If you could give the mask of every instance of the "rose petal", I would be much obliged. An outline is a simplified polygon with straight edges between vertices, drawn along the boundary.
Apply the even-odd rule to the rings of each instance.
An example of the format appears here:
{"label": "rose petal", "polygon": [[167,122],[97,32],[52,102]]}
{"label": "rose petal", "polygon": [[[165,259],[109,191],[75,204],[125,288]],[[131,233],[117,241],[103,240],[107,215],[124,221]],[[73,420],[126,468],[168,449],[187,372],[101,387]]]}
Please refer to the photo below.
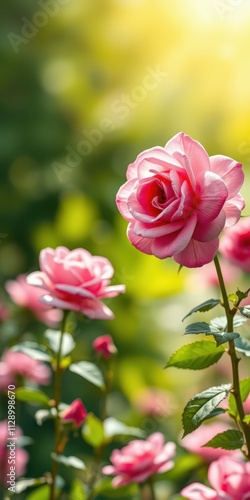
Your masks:
{"label": "rose petal", "polygon": [[183,251],[173,256],[174,260],[178,263],[183,266],[190,267],[188,268],[200,267],[212,261],[215,256],[218,249],[219,243],[219,239],[217,238],[209,242],[199,242],[192,239]]}
{"label": "rose petal", "polygon": [[224,205],[228,195],[228,192],[225,183],[215,174],[211,172],[206,172],[204,176],[204,180],[201,189],[200,199],[198,207],[198,219],[200,223],[206,224],[210,222],[216,218],[219,214]]}
{"label": "rose petal", "polygon": [[230,199],[237,195],[243,183],[244,179],[244,174],[242,170],[242,164],[226,156],[220,155],[215,155],[210,157],[211,170],[215,173],[221,178],[222,178],[225,183],[228,190],[228,199]]}
{"label": "rose petal", "polygon": [[[207,487],[200,483],[194,483],[182,489],[181,494],[182,496],[189,500],[219,500],[220,498],[215,491],[208,487]],[[224,497],[224,500],[230,500],[230,499],[227,495]]]}
{"label": "rose petal", "polygon": [[196,214],[193,214],[186,222],[182,230],[178,232],[166,235],[162,237],[154,239],[151,246],[152,252],[155,256],[162,259],[168,257],[172,256],[181,252],[186,248],[192,237],[197,220]]}
{"label": "rose petal", "polygon": [[172,155],[176,152],[181,152],[189,158],[190,166],[197,180],[205,171],[210,171],[210,165],[209,158],[207,153],[200,143],[194,140],[182,132],[177,134],[173,138],[169,140],[165,146],[166,151]]}

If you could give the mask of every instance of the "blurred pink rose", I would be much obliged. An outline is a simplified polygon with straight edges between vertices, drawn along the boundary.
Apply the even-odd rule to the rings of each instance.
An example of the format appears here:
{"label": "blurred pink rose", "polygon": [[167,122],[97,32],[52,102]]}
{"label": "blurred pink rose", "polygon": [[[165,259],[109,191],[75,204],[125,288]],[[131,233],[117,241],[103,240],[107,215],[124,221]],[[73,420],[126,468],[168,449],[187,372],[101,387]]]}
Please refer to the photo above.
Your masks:
{"label": "blurred pink rose", "polygon": [[66,421],[70,421],[74,423],[77,427],[81,425],[86,418],[87,416],[87,411],[85,407],[80,399],[76,399],[64,410],[62,411],[60,417],[61,415],[62,420]]}
{"label": "blurred pink rose", "polygon": [[110,459],[113,464],[112,466],[105,466],[102,470],[104,474],[117,476],[112,481],[113,486],[116,487],[131,483],[141,483],[147,480],[152,475],[156,473],[162,473],[172,468],[174,464],[172,460],[171,460],[175,454],[175,445],[172,441],[164,445],[164,437],[162,433],[157,432],[148,437],[146,440],[134,440],[120,450],[117,449],[112,452]]}
{"label": "blurred pink rose", "polygon": [[106,258],[97,256],[92,256],[87,250],[81,249],[70,250],[62,246],[55,249],[49,248],[43,249],[40,254],[40,267],[42,272],[33,272],[27,278],[27,282],[31,285],[37,286],[45,290],[40,299],[44,304],[66,310],[72,310],[81,312],[90,318],[95,319],[113,319],[114,315],[110,309],[102,303],[100,299],[110,298],[125,292],[125,285],[121,285],[109,286],[110,280],[114,274],[114,270],[110,262]]}
{"label": "blurred pink rose", "polygon": [[107,334],[107,335],[100,336],[94,340],[93,344],[92,345],[96,352],[100,354],[107,359],[117,352],[117,349],[113,342],[113,340],[111,336]]}
{"label": "blurred pink rose", "polygon": [[229,429],[229,426],[227,424],[220,422],[216,422],[204,425],[203,425],[190,434],[186,436],[180,440],[180,444],[189,451],[202,457],[206,462],[211,462],[217,459],[223,455],[237,456],[241,456],[241,452],[237,450],[226,450],[219,448],[201,447],[206,443],[218,434],[223,432]]}
{"label": "blurred pink rose", "polygon": [[41,303],[40,298],[44,293],[40,290],[26,283],[26,275],[23,274],[18,276],[16,280],[10,280],[5,283],[5,287],[14,302],[21,307],[29,310],[41,321],[45,323],[49,326],[57,326],[60,321],[62,317],[61,311],[52,308],[45,305]]}
{"label": "blurred pink rose", "polygon": [[146,387],[136,394],[134,400],[134,405],[139,412],[145,415],[156,417],[163,417],[169,416],[173,413],[176,408],[176,403],[175,403],[173,394],[171,393],[155,387]]}
{"label": "blurred pink rose", "polygon": [[0,362],[0,390],[7,390],[8,385],[12,384],[17,385],[17,377],[20,376],[26,379],[34,382],[38,384],[46,385],[50,383],[51,375],[50,369],[46,365],[39,361],[32,358],[26,354],[21,352],[16,352],[9,350],[4,353]]}
{"label": "blurred pink rose", "polygon": [[223,456],[211,464],[208,471],[208,478],[211,485],[214,489],[205,486],[199,483],[194,483],[188,486],[181,491],[182,496],[190,500],[250,500],[250,462],[244,462],[228,456]]}
{"label": "blurred pink rose", "polygon": [[250,217],[247,217],[240,220],[235,227],[226,230],[221,238],[220,245],[219,249],[223,256],[227,259],[232,263],[236,265],[241,269],[246,272],[250,272]]}
{"label": "blurred pink rose", "polygon": [[[211,287],[215,287],[219,288],[219,283],[217,273],[213,262],[210,262],[201,268],[193,270],[190,274],[187,279],[187,283],[188,289],[190,286],[194,289],[196,285],[199,290],[207,289]],[[225,284],[227,285],[231,285],[236,282],[240,275],[238,268],[223,260],[220,260],[220,264]]]}
{"label": "blurred pink rose", "polygon": [[[7,463],[10,456],[10,448],[7,448],[7,444],[11,443],[6,439],[10,437],[8,431],[8,424],[6,420],[0,422],[0,483],[5,485],[8,487],[11,485],[6,482],[10,480],[8,474],[10,474],[10,467],[13,467],[13,463]],[[17,478],[24,475],[26,471],[26,465],[28,461],[28,454],[25,450],[18,446],[18,438],[15,442],[15,477]],[[15,437],[19,438],[22,434],[21,429],[16,425],[15,432]]]}
{"label": "blurred pink rose", "polygon": [[174,260],[185,267],[199,267],[213,260],[218,248],[219,242],[218,237],[223,228],[234,224],[239,220],[240,214],[245,204],[243,199],[239,193],[244,177],[241,164],[230,158],[219,155],[209,157],[202,145],[183,133],[179,133],[166,144],[165,148],[155,147],[145,151],[138,156],[134,163],[130,164],[127,170],[127,181],[120,189],[117,195],[117,206],[123,217],[129,222],[128,231],[128,237],[133,245],[141,251],[147,254],[152,254],[161,259],[173,256]]}

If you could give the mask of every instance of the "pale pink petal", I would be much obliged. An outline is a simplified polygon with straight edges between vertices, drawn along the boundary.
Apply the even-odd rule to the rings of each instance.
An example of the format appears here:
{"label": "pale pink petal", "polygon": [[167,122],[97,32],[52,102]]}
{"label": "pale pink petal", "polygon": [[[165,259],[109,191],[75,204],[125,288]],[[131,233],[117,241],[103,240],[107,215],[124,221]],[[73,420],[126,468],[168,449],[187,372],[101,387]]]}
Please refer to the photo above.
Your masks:
{"label": "pale pink petal", "polygon": [[154,447],[155,453],[159,453],[162,449],[164,444],[164,436],[162,433],[158,432],[151,434],[147,439],[147,441],[154,445]]}
{"label": "pale pink petal", "polygon": [[[181,495],[185,498],[189,500],[218,500],[222,499],[215,491],[208,487],[207,487],[200,483],[194,483],[186,487],[181,491]],[[224,498],[226,500],[227,498],[227,494]],[[228,500],[230,500],[229,497]]]}
{"label": "pale pink petal", "polygon": [[180,172],[184,170],[183,169],[177,160],[172,156],[163,148],[158,146],[145,151],[139,155],[136,160],[138,178],[143,179],[146,177],[150,177],[155,175],[155,171],[158,172],[167,172],[173,169]]}
{"label": "pale pink petal", "polygon": [[225,183],[215,174],[211,172],[206,172],[204,175],[204,180],[201,189],[200,200],[198,206],[198,218],[199,222],[206,224],[216,218],[219,214],[224,205],[228,195],[228,192]]}
{"label": "pale pink petal", "polygon": [[186,222],[186,223],[181,231],[174,233],[158,238],[154,239],[151,246],[152,252],[155,256],[161,259],[172,256],[181,252],[186,248],[192,237],[197,220],[196,214],[193,214]]}
{"label": "pale pink petal", "polygon": [[211,222],[206,224],[200,223],[198,222],[196,226],[195,230],[193,234],[193,239],[197,240],[201,242],[207,242],[212,240],[218,237],[225,225],[226,217],[225,211],[221,209],[221,211],[216,219],[215,219]]}
{"label": "pale pink petal", "polygon": [[[174,462],[170,460],[166,463],[164,461],[163,465],[157,467],[157,473],[162,473],[167,472],[167,471],[172,469],[174,466]],[[162,462],[163,462],[163,456],[162,459],[158,459]]]}
{"label": "pale pink petal", "polygon": [[240,194],[238,194],[231,200],[226,202],[224,206],[224,208],[226,215],[226,223],[225,227],[228,227],[233,225],[237,223],[241,215],[241,211],[245,206],[245,201]]}
{"label": "pale pink petal", "polygon": [[102,472],[105,474],[110,475],[115,474],[116,470],[115,467],[114,467],[110,465],[106,465],[108,466],[104,466],[102,469]]}
{"label": "pale pink petal", "polygon": [[133,220],[133,216],[132,216],[128,207],[128,200],[133,191],[134,187],[137,182],[133,179],[124,184],[119,190],[116,196],[116,203],[119,210],[123,217],[128,221],[129,221]]}
{"label": "pale pink petal", "polygon": [[178,221],[174,222],[166,223],[162,225],[152,225],[138,221],[136,221],[133,229],[135,233],[139,236],[150,238],[153,238],[162,236],[180,230],[183,226],[185,222],[183,221]]}
{"label": "pale pink petal", "polygon": [[173,256],[174,260],[178,263],[183,266],[190,267],[188,268],[200,267],[212,261],[214,258],[218,249],[219,243],[219,238],[216,239],[209,242],[199,242],[192,239],[183,251]]}
{"label": "pale pink petal", "polygon": [[197,180],[203,172],[210,170],[210,166],[209,157],[207,153],[203,147],[199,142],[194,140],[182,132],[177,134],[173,138],[169,140],[165,146],[166,151],[172,155],[174,155],[175,151],[180,152],[186,155],[189,159],[191,168]]}
{"label": "pale pink petal", "polygon": [[228,199],[230,199],[237,195],[243,183],[244,179],[244,174],[242,170],[242,164],[226,156],[220,155],[215,155],[210,157],[211,170],[222,178],[226,185],[228,190]]}
{"label": "pale pink petal", "polygon": [[131,483],[131,480],[129,476],[123,475],[119,475],[114,478],[113,478],[112,482],[112,486],[115,488],[117,488],[124,485]]}
{"label": "pale pink petal", "polygon": [[112,285],[114,286],[109,286],[104,289],[103,293],[98,294],[98,297],[101,298],[112,298],[117,296],[118,294],[127,292],[126,291],[126,286],[124,285]]}
{"label": "pale pink petal", "polygon": [[92,293],[84,288],[73,286],[65,284],[59,284],[54,286],[54,289],[60,292],[65,292],[71,295],[78,295],[82,297],[91,298],[95,299],[95,294]]}
{"label": "pale pink petal", "polygon": [[29,286],[30,285],[42,288],[48,290],[50,287],[51,286],[51,282],[45,273],[38,271],[37,271],[30,273],[26,278],[26,282]]}

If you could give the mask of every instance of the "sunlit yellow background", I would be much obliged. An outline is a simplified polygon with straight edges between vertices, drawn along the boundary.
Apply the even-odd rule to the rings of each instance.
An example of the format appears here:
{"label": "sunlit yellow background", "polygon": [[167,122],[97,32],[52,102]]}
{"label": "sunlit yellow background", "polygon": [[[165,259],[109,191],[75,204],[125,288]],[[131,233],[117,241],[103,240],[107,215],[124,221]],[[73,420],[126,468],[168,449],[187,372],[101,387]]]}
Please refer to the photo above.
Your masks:
{"label": "sunlit yellow background", "polygon": [[[202,143],[210,155],[219,153],[231,156],[244,164],[246,179],[242,192],[248,202],[244,213],[249,215],[250,115],[250,3],[246,1],[218,0],[48,0],[43,2],[23,0],[20,4],[13,1],[0,6],[3,23],[0,48],[2,58],[0,139],[1,173],[0,201],[2,212],[0,223],[0,264],[1,282],[20,273],[37,269],[40,248],[65,244],[68,248],[85,247],[95,254],[108,256],[115,268],[114,283],[126,283],[127,294],[114,300],[110,306],[117,318],[109,324],[90,324],[80,347],[84,356],[91,355],[91,342],[98,333],[111,332],[121,353],[116,365],[115,390],[123,391],[125,403],[116,392],[118,416],[139,421],[142,417],[130,408],[139,391],[150,386],[176,391],[177,402],[184,401],[207,383],[207,371],[195,376],[176,370],[162,371],[168,355],[183,342],[181,317],[201,300],[197,279],[192,282],[193,271],[183,270],[177,275],[178,266],[170,260],[164,261],[141,254],[131,246],[126,237],[126,224],[116,209],[115,194],[125,179],[127,165],[144,149],[157,145],[164,145],[176,132],[183,131]],[[44,25],[31,32],[42,4],[51,6],[53,14],[43,14]],[[161,423],[167,432],[180,430],[180,408],[171,424]],[[3,289],[1,297],[8,300]]]}

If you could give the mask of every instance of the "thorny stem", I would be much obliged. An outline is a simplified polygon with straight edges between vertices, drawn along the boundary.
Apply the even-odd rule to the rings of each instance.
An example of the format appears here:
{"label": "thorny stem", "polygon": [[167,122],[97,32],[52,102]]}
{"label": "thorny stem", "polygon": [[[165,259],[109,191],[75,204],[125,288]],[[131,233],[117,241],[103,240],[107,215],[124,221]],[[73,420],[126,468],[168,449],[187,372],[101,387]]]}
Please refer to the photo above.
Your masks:
{"label": "thorny stem", "polygon": [[[250,461],[250,428],[244,420],[245,414],[241,397],[240,390],[240,385],[238,365],[240,360],[236,354],[234,340],[230,340],[229,343],[229,353],[231,360],[232,371],[233,379],[233,387],[231,392],[234,396],[239,417],[240,425],[245,437],[245,440],[247,448],[247,457]],[[227,332],[233,332],[233,318],[237,310],[236,308],[230,309],[229,302],[221,269],[219,261],[217,254],[214,259],[215,266],[217,273],[221,291],[223,299],[223,303],[225,310],[227,321]]]}
{"label": "thorny stem", "polygon": [[[61,332],[60,340],[57,354],[56,358],[55,375],[54,398],[55,400],[54,407],[56,411],[55,424],[55,443],[54,454],[61,454],[60,439],[60,423],[59,408],[61,393],[61,380],[62,372],[60,364],[61,362],[61,353],[62,349],[63,337],[65,331],[68,315],[70,311],[64,311],[64,316],[63,316]],[[55,483],[56,477],[58,473],[59,463],[53,460],[52,464],[50,496],[50,500],[55,500]]]}

